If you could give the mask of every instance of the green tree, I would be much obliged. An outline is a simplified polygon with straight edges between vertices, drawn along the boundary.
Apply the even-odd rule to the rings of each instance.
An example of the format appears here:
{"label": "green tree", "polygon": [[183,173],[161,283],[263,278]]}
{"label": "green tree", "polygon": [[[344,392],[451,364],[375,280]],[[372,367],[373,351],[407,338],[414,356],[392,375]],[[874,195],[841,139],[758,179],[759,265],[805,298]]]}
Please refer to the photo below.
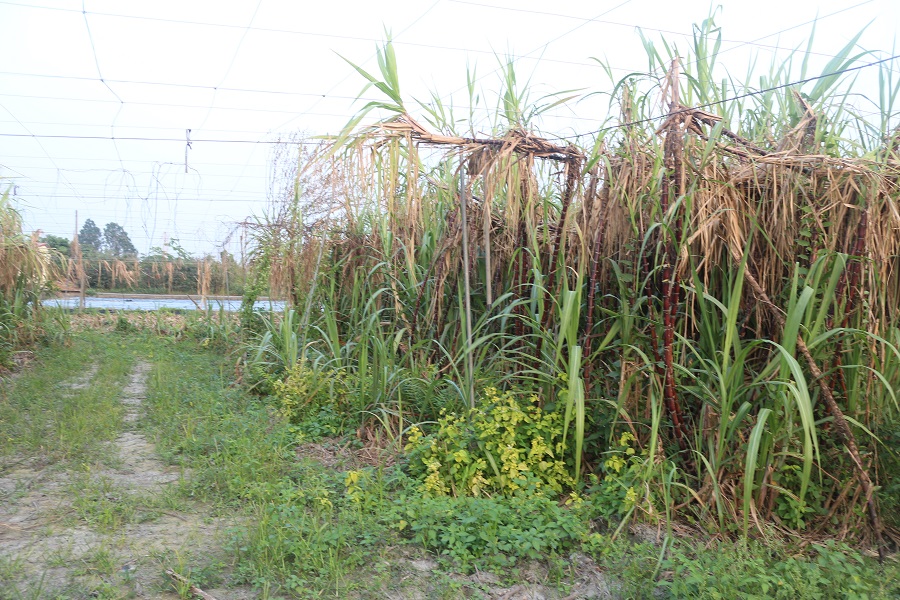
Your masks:
{"label": "green tree", "polygon": [[114,222],[106,224],[103,232],[104,246],[105,251],[114,258],[132,257],[137,255],[137,251],[123,227]]}
{"label": "green tree", "polygon": [[54,250],[60,253],[62,256],[69,257],[70,247],[70,240],[64,237],[48,234],[48,235],[41,237],[39,241],[44,243]]}
{"label": "green tree", "polygon": [[101,252],[103,248],[103,239],[101,230],[91,219],[87,219],[81,229],[78,236],[78,240],[84,254],[97,254]]}

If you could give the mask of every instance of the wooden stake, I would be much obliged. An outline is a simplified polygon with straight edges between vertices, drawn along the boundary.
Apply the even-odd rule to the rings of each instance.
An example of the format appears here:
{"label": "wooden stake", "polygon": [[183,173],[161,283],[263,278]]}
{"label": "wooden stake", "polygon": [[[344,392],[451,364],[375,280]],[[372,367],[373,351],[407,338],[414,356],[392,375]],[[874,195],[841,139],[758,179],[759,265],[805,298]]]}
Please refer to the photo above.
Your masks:
{"label": "wooden stake", "polygon": [[228,257],[227,252],[224,248],[221,252],[221,262],[223,273],[225,292],[228,296],[230,292],[229,288],[228,271]]}
{"label": "wooden stake", "polygon": [[215,597],[205,592],[201,589],[191,584],[188,579],[170,569],[169,569],[164,572],[175,582],[187,586],[192,595],[203,600],[217,600]]}
{"label": "wooden stake", "polygon": [[85,298],[86,291],[85,272],[83,258],[83,253],[81,249],[80,243],[77,243],[78,239],[78,213],[76,210],[76,223],[75,228],[76,232],[75,237],[78,249],[78,262],[79,280],[80,302],[80,308],[84,310],[86,301]]}

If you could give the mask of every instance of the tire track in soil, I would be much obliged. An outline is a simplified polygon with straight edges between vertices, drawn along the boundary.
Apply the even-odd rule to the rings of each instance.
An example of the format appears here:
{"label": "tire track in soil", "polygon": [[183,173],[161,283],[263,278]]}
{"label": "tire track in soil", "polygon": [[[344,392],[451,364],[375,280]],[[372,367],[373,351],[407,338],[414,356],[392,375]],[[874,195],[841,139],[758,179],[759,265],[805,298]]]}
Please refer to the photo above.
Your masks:
{"label": "tire track in soil", "polygon": [[[91,467],[88,478],[78,478],[74,464],[63,470],[56,466],[40,469],[23,466],[12,469],[0,478],[0,564],[14,572],[18,591],[2,589],[11,582],[0,581],[0,599],[29,596],[37,590],[41,597],[97,597],[99,589],[117,589],[126,597],[172,599],[179,598],[162,574],[164,569],[180,567],[170,562],[187,559],[189,567],[203,567],[214,558],[222,560],[213,549],[221,547],[223,530],[234,525],[232,520],[211,517],[182,504],[179,511],[148,510],[147,522],[129,523],[111,532],[98,531],[76,517],[72,487],[79,484],[111,486],[117,494],[106,494],[105,499],[112,503],[130,500],[118,496],[119,492],[138,498],[157,498],[182,479],[182,471],[177,467],[167,466],[157,457],[154,446],[139,429],[151,364],[138,360],[121,395],[125,429],[111,445],[113,467]],[[97,371],[95,364],[85,375],[61,386],[66,393],[88,387]],[[221,600],[239,600],[255,597],[245,589],[208,591]],[[115,573],[92,567],[98,556],[105,557],[104,565],[115,564]]]}

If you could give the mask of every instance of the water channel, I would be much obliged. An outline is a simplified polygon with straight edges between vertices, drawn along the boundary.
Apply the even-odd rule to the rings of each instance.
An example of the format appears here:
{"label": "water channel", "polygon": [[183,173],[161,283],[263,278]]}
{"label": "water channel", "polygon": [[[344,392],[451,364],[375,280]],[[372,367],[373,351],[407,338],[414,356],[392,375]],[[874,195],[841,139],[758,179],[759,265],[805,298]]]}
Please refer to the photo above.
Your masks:
{"label": "water channel", "polygon": [[[85,301],[85,308],[92,309],[121,310],[137,310],[152,311],[162,309],[196,310],[200,308],[205,308],[199,297],[193,299],[183,296],[163,296],[131,294],[133,295],[118,295],[86,296]],[[240,297],[211,297],[206,299],[206,306],[217,311],[222,309],[231,313],[240,310],[241,301]],[[72,309],[79,308],[80,300],[77,295],[45,299],[41,302],[45,306],[54,306]],[[277,300],[261,300],[254,304],[254,309],[267,311],[272,310],[279,311],[284,308],[284,302]]]}

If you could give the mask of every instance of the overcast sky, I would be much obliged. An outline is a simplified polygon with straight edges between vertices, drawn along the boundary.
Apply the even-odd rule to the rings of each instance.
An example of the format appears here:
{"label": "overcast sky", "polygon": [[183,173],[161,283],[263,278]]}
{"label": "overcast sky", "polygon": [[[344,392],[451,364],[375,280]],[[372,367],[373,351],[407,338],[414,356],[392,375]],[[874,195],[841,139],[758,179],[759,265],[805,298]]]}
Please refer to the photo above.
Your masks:
{"label": "overcast sky", "polygon": [[[272,169],[273,140],[299,131],[314,135],[336,133],[362,104],[353,102],[365,82],[337,54],[377,72],[373,51],[387,29],[393,33],[404,98],[427,99],[434,90],[449,104],[466,105],[466,64],[477,66],[478,85],[489,99],[499,87],[496,55],[514,55],[520,80],[530,79],[535,95],[564,90],[610,91],[609,81],[592,57],[608,60],[619,75],[648,69],[637,28],[687,49],[692,26],[707,17],[713,4],[703,1],[620,0],[539,2],[531,0],[308,1],[302,0],[139,0],[0,0],[0,175],[12,188],[28,229],[71,238],[76,219],[92,218],[101,227],[112,220],[124,226],[141,252],[175,236],[190,252],[213,252],[223,247],[234,224],[265,209]],[[764,66],[793,47],[804,47],[818,14],[811,73],[819,74],[832,55],[867,25],[858,46],[873,53],[861,63],[893,55],[900,14],[899,0],[724,0],[715,21],[724,29],[720,65],[742,81],[754,54]],[[605,117],[606,101],[588,100],[557,108],[540,124],[543,130],[563,135],[594,130]],[[868,74],[859,72],[860,90],[877,90]],[[185,168],[185,129],[193,140]],[[237,239],[224,246],[236,252]]]}

